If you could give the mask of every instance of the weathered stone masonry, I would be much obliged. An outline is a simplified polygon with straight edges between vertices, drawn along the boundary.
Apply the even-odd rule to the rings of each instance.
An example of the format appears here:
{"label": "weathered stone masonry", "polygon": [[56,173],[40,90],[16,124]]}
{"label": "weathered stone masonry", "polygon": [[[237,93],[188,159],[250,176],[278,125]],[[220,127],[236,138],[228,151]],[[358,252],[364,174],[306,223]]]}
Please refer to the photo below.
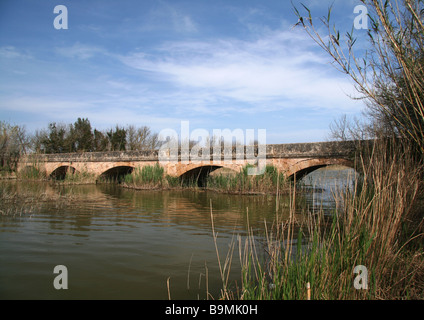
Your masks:
{"label": "weathered stone masonry", "polygon": [[[352,141],[339,142],[298,143],[292,144],[275,144],[266,146],[266,163],[273,165],[288,177],[295,175],[299,177],[320,167],[331,165],[339,165],[352,166],[352,156],[355,151],[355,146]],[[30,155],[22,157],[18,165],[18,171],[30,166],[36,166],[50,176],[57,168],[70,167],[78,171],[92,173],[98,176],[114,168],[120,167],[139,168],[148,165],[154,165],[159,162],[159,152],[155,151],[124,151],[102,152],[74,153]],[[234,149],[231,156],[221,153],[221,161],[216,164],[217,156],[211,150],[209,159],[199,162],[194,162],[178,153],[178,159],[164,163],[160,163],[165,169],[166,173],[172,176],[180,176],[191,170],[201,167],[222,167],[237,171],[249,163],[255,163],[255,159],[258,149],[253,157],[246,157],[243,149],[241,154]]]}

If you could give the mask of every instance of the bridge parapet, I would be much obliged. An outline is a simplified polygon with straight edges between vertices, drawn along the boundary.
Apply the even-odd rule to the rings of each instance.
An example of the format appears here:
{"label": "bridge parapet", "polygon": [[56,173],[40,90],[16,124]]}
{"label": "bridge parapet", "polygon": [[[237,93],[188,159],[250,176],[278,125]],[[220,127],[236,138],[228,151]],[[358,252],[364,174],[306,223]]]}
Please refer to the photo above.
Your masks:
{"label": "bridge parapet", "polygon": [[[327,142],[305,143],[281,144],[271,144],[266,146],[266,159],[287,158],[312,157],[316,158],[331,157],[348,157],[352,155],[355,150],[355,142],[351,141],[343,141],[339,142]],[[73,153],[47,154],[32,154],[21,158],[20,162],[30,163],[45,162],[104,162],[129,161],[159,161],[159,150],[152,151],[119,151],[97,152]],[[220,155],[222,160],[230,158],[235,159],[250,159],[258,156],[258,148],[254,146],[254,152],[248,152],[247,147],[240,148],[232,147],[231,154],[225,153],[222,149]],[[187,160],[187,155],[182,154],[180,149],[176,150],[170,149],[169,154],[178,154],[178,158],[169,158],[176,161]],[[214,154],[212,148],[210,151],[210,160],[219,158],[219,154]]]}
{"label": "bridge parapet", "polygon": [[267,145],[267,158],[288,158],[311,157],[317,158],[324,157],[348,157],[352,155],[355,151],[356,147],[356,142],[352,141],[333,141],[329,142],[302,143],[284,144],[277,144]]}
{"label": "bridge parapet", "polygon": [[93,152],[71,153],[42,154],[34,154],[28,155],[20,161],[29,162],[99,162],[113,162],[118,160],[125,161],[158,161],[158,155],[157,151],[109,151],[107,152]]}

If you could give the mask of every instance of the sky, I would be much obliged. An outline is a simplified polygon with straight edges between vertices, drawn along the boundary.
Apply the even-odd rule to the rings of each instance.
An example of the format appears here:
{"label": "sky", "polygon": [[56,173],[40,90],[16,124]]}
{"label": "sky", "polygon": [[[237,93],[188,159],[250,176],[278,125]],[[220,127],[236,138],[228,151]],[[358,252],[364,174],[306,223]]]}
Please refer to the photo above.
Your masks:
{"label": "sky", "polygon": [[[350,95],[357,95],[350,78],[335,69],[330,58],[307,34],[301,27],[294,27],[297,21],[292,5],[301,9],[300,1],[271,0],[91,0],[0,0],[0,120],[24,126],[29,133],[45,128],[52,122],[70,124],[79,118],[88,118],[95,129],[105,130],[120,125],[149,126],[155,133],[168,128],[179,131],[182,121],[189,121],[190,130],[204,129],[210,132],[214,129],[266,130],[266,143],[289,143],[327,141],[329,133],[329,123],[343,115],[359,116],[364,108],[363,102],[351,99]],[[341,28],[351,29],[356,15],[353,10],[360,0],[303,0],[304,4],[310,8],[316,24],[320,25],[319,18],[326,14],[329,5],[333,2],[333,20]],[[64,23],[64,11],[53,11],[58,4],[67,8],[67,30],[54,27]],[[366,39],[366,30],[359,30],[356,34],[359,40]]]}

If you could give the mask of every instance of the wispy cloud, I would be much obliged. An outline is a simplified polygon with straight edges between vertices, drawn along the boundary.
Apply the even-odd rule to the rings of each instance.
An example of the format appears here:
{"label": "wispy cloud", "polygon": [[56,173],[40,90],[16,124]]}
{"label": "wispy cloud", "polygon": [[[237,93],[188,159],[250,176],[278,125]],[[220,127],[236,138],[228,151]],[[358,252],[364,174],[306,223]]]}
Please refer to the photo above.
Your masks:
{"label": "wispy cloud", "polygon": [[75,58],[79,59],[84,60],[91,58],[105,51],[102,48],[94,46],[83,44],[82,44],[78,42],[71,46],[61,47],[56,47],[55,50],[57,53],[65,57],[70,58]]}
{"label": "wispy cloud", "polygon": [[17,59],[15,58],[24,59],[28,59],[32,56],[27,53],[20,50],[13,46],[3,46],[1,47],[0,48],[0,58],[3,59]]}
{"label": "wispy cloud", "polygon": [[266,108],[263,104],[267,105],[272,109],[283,107],[295,103],[324,109],[349,108],[346,93],[352,93],[353,89],[350,83],[328,65],[328,58],[311,49],[311,40],[304,35],[292,30],[272,31],[258,39],[247,41],[231,39],[204,41],[181,41],[166,43],[159,47],[153,52],[133,52],[118,58],[126,65],[137,70],[151,72],[163,80],[172,84],[181,90],[186,90],[195,99],[201,95],[213,95],[217,99],[232,99],[239,102],[254,104],[260,108]]}
{"label": "wispy cloud", "polygon": [[[285,2],[275,0],[265,4],[252,1],[242,5],[237,2],[195,2],[158,0],[153,2],[133,0],[124,5],[100,1],[94,13],[87,14],[87,5],[76,4],[70,12],[70,31],[65,33],[51,27],[41,37],[24,35],[12,28],[0,49],[1,86],[0,118],[26,117],[24,121],[42,123],[53,121],[73,122],[78,117],[88,117],[96,128],[109,127],[117,123],[149,125],[155,130],[178,126],[180,120],[189,120],[193,127],[214,128],[249,128],[256,127],[267,128],[269,134],[278,142],[282,139],[295,140],[295,132],[303,140],[308,135],[320,135],[331,119],[339,114],[359,111],[362,106],[348,98],[346,94],[355,94],[354,88],[343,75],[330,66],[329,59],[301,29],[289,29],[295,23],[289,14],[290,6]],[[309,4],[318,6],[321,2],[310,0]],[[9,21],[16,20],[20,16],[15,14]],[[352,13],[349,8],[342,18]]]}
{"label": "wispy cloud", "polygon": [[198,25],[192,17],[187,13],[183,10],[172,4],[162,1],[158,1],[158,5],[155,9],[150,9],[144,18],[144,21],[139,29],[141,31],[163,30],[166,29],[169,31],[180,33],[194,33],[198,31]]}
{"label": "wispy cloud", "polygon": [[[178,126],[180,122],[180,118],[173,117],[160,114],[141,108],[124,107],[111,103],[112,99],[81,99],[68,97],[65,99],[61,99],[49,97],[28,96],[24,97],[5,99],[0,102],[0,110],[18,112],[32,116],[34,120],[42,117],[44,121],[69,123],[76,120],[76,116],[89,118],[94,126],[99,129],[106,129],[116,124],[121,125],[131,124],[140,125],[144,125],[148,124],[153,130],[160,131],[162,128]],[[131,106],[140,101],[129,100],[125,101]],[[121,104],[124,102],[120,99]]]}

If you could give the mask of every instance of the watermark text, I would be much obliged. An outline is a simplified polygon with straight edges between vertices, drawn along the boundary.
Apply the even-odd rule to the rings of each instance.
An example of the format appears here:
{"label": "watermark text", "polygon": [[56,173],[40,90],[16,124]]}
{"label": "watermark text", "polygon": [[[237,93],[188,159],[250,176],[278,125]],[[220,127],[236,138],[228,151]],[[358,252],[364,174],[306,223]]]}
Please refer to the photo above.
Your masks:
{"label": "watermark text", "polygon": [[182,121],[179,134],[175,129],[164,129],[159,133],[160,141],[163,142],[159,150],[159,163],[165,165],[170,163],[193,164],[199,164],[207,162],[218,166],[226,164],[243,164],[247,162],[252,165],[248,170],[248,175],[257,175],[261,174],[265,171],[266,161],[266,129],[259,129],[255,138],[255,129],[243,129],[213,129],[212,136],[208,130],[199,128],[190,131],[189,121]]}
{"label": "watermark text", "polygon": [[68,11],[66,6],[64,5],[58,5],[54,7],[53,13],[58,14],[54,19],[53,24],[55,29],[59,30],[62,29],[68,29]]}

